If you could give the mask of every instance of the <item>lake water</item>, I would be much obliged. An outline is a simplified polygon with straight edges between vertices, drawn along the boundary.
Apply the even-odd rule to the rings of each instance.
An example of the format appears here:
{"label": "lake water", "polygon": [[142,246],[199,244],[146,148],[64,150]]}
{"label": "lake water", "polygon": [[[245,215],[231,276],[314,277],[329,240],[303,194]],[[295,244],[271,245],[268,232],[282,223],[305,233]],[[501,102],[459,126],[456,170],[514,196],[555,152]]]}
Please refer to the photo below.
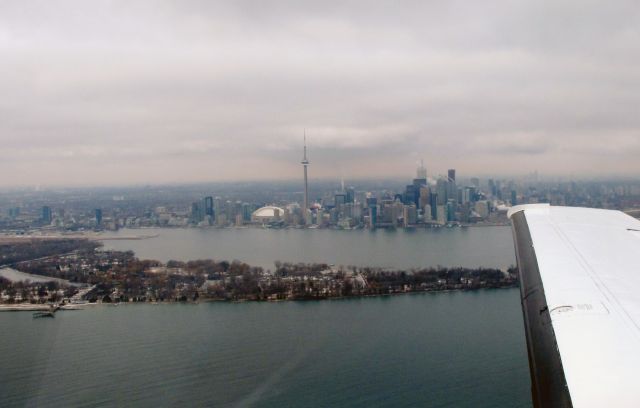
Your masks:
{"label": "lake water", "polygon": [[518,289],[434,293],[332,301],[267,303],[135,304],[117,306],[91,306],[81,311],[59,312],[54,319],[33,319],[29,313],[0,313],[0,406],[149,406],[279,407],[286,406],[348,407],[530,407],[530,383]]}
{"label": "lake water", "polygon": [[515,264],[514,249],[510,227],[471,227],[467,228],[451,228],[404,230],[360,230],[294,229],[268,230],[256,228],[234,229],[176,229],[122,230],[104,235],[118,237],[157,233],[158,237],[140,240],[105,240],[105,248],[124,250],[133,249],[140,258],[167,261],[171,259],[184,260],[211,258],[218,260],[239,260],[268,269],[273,269],[274,261],[332,263],[338,265],[376,266],[395,268],[407,268],[437,266],[492,267],[505,268]]}
{"label": "lake water", "polygon": [[58,282],[62,284],[70,284],[70,282],[66,280],[53,278],[48,278],[37,275],[26,273],[7,267],[2,267],[4,268],[0,268],[0,277],[1,277],[12,282],[25,281],[29,281],[35,283],[44,283],[54,281]]}

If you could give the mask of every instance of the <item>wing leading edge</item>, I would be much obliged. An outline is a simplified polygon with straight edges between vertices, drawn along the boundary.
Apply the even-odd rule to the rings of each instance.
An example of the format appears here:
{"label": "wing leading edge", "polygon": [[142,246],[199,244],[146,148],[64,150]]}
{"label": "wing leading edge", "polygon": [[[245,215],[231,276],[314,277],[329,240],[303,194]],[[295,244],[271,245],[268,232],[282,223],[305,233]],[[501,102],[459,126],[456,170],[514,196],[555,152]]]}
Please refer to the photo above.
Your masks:
{"label": "wing leading edge", "polygon": [[532,384],[532,394],[535,407],[599,407],[612,404],[617,407],[640,406],[640,388],[637,384],[637,374],[640,369],[640,242],[640,221],[618,211],[550,206],[545,204],[513,207],[509,213],[512,224],[520,278],[520,288]]}

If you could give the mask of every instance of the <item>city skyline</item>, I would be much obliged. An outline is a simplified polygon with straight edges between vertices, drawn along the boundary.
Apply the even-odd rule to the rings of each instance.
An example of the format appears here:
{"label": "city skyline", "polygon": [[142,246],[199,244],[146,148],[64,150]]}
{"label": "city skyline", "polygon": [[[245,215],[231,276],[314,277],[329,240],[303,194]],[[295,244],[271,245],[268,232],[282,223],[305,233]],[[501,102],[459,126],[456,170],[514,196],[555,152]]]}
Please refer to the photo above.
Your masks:
{"label": "city skyline", "polygon": [[633,289],[640,284],[640,117],[639,113],[640,7],[639,1],[549,0],[425,1],[305,0],[0,0],[0,334],[0,406],[380,406],[484,406],[491,407],[640,405],[633,375],[640,362],[640,298]]}
{"label": "city skyline", "polygon": [[176,183],[241,180],[296,179],[301,133],[305,128],[314,157],[314,176],[320,178],[374,179],[403,177],[413,172],[417,161],[424,157],[428,169],[457,168],[461,173],[485,176],[498,174],[518,176],[538,171],[541,175],[573,178],[589,176],[637,176],[640,171],[635,161],[640,149],[637,82],[638,9],[632,1],[607,4],[577,2],[527,2],[515,4],[496,0],[484,5],[454,2],[441,5],[408,1],[401,7],[372,6],[369,2],[328,2],[320,6],[297,2],[254,3],[250,2],[183,3],[171,2],[40,3],[9,1],[0,4],[0,86],[5,100],[0,106],[0,143],[4,151],[0,167],[0,187],[37,185],[72,186]]}

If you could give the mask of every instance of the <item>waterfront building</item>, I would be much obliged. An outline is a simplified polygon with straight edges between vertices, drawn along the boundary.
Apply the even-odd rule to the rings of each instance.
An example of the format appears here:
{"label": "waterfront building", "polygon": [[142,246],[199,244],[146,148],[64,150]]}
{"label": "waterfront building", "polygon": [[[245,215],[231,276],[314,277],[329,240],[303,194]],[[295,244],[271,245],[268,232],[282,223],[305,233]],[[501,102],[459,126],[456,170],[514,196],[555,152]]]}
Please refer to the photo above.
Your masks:
{"label": "waterfront building", "polygon": [[242,209],[241,209],[243,221],[246,222],[250,222],[251,220],[251,216],[253,212],[253,208],[255,208],[250,204],[245,202],[243,203],[242,204]]}
{"label": "waterfront building", "polygon": [[457,208],[456,201],[452,199],[449,199],[445,207],[446,209],[446,218],[447,222],[457,221],[456,220],[456,215]]}
{"label": "waterfront building", "polygon": [[233,210],[232,208],[233,213],[233,217],[234,221],[236,219],[238,215],[242,216],[243,209],[242,205],[242,201],[236,201],[233,206]]}
{"label": "waterfront building", "polygon": [[373,204],[369,205],[368,209],[369,211],[369,215],[370,227],[374,229],[377,224],[378,220],[378,210],[377,205]]}
{"label": "waterfront building", "polygon": [[403,217],[404,206],[400,200],[396,200],[392,205],[392,220],[391,220],[393,227],[398,227],[399,220]]}
{"label": "waterfront building", "polygon": [[476,202],[474,207],[475,211],[479,216],[483,218],[487,218],[489,216],[490,210],[490,205],[489,201],[485,200],[481,200],[481,201]]}
{"label": "waterfront building", "polygon": [[426,204],[423,208],[423,216],[422,218],[424,222],[428,222],[432,220],[433,219],[432,214],[432,210],[430,205],[428,204]]}
{"label": "waterfront building", "polygon": [[447,213],[446,206],[444,205],[438,205],[436,208],[436,217],[434,217],[434,221],[435,219],[439,224],[443,225],[447,223]]}
{"label": "waterfront building", "polygon": [[251,218],[254,223],[266,224],[274,222],[278,222],[283,221],[283,217],[285,212],[282,208],[274,206],[265,206],[254,211]]}
{"label": "waterfront building", "polygon": [[191,222],[195,224],[198,224],[204,220],[204,213],[202,204],[198,202],[193,202],[191,206]]}
{"label": "waterfront building", "polygon": [[389,200],[382,200],[380,203],[379,215],[379,219],[377,224],[391,224],[392,220],[392,205],[393,201]]}
{"label": "waterfront building", "polygon": [[403,209],[403,225],[405,228],[417,224],[417,210],[415,206],[413,205],[406,205]]}
{"label": "waterfront building", "polygon": [[235,217],[234,208],[234,206],[231,200],[227,200],[225,203],[224,211],[225,209],[226,219],[229,221],[233,221]]}
{"label": "waterfront building", "polygon": [[353,222],[351,218],[346,217],[344,218],[339,220],[337,224],[338,227],[342,229],[349,229],[353,226]]}
{"label": "waterfront building", "polygon": [[219,227],[223,227],[227,225],[227,221],[228,219],[226,214],[224,213],[222,213],[215,217],[215,219],[216,225]]}

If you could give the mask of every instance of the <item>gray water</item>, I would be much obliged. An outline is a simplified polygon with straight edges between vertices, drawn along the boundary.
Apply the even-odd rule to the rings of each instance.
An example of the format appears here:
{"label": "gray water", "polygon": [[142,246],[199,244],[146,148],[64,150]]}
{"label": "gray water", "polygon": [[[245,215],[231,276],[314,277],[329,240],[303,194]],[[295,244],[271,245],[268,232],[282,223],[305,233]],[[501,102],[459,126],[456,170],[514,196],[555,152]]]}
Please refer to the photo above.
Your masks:
{"label": "gray water", "polygon": [[124,250],[134,250],[137,256],[144,259],[154,259],[165,262],[171,259],[188,260],[207,258],[230,261],[235,259],[268,269],[273,269],[274,261],[332,263],[338,265],[376,266],[394,268],[407,268],[437,266],[490,267],[506,268],[516,263],[510,227],[472,227],[468,228],[451,228],[404,230],[306,230],[296,229],[268,230],[256,228],[236,229],[175,229],[123,230],[105,235],[118,237],[157,233],[158,237],[140,240],[105,240],[105,248]]}
{"label": "gray water", "polygon": [[69,284],[70,282],[66,280],[54,278],[43,277],[43,276],[26,273],[7,267],[2,267],[4,268],[0,268],[0,277],[1,277],[12,282],[25,281],[29,281],[33,283],[44,283],[54,281],[64,284]]}
{"label": "gray water", "polygon": [[530,407],[529,376],[518,289],[436,293],[320,302],[169,304],[165,305],[135,304],[117,306],[93,306],[81,311],[59,312],[54,319],[32,319],[29,313],[0,313],[0,406],[241,406],[270,407],[293,406],[342,407]]}

